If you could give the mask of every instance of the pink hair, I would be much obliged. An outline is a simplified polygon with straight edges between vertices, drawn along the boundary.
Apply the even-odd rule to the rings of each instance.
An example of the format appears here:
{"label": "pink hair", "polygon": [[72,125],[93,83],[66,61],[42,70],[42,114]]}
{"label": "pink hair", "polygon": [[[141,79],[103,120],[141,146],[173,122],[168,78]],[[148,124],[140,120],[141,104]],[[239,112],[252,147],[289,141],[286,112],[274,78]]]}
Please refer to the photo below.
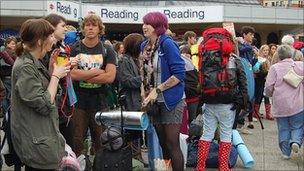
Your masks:
{"label": "pink hair", "polygon": [[158,36],[165,33],[168,28],[169,28],[168,21],[167,17],[162,13],[158,12],[151,12],[147,14],[143,17],[143,20],[144,24],[147,24],[152,26],[155,30],[155,32]]}

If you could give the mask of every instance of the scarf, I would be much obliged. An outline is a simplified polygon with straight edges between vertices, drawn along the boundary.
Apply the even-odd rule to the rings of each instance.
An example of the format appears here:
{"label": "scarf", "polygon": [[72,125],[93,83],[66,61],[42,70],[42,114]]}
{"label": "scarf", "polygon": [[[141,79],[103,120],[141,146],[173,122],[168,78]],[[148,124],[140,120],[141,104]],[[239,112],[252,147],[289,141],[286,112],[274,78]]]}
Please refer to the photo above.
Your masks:
{"label": "scarf", "polygon": [[140,56],[140,72],[141,76],[143,79],[143,83],[145,92],[149,91],[150,90],[155,86],[154,83],[153,64],[153,58],[155,54],[157,48],[158,42],[159,39],[157,39],[153,45],[150,41],[150,39],[147,43],[142,54]]}

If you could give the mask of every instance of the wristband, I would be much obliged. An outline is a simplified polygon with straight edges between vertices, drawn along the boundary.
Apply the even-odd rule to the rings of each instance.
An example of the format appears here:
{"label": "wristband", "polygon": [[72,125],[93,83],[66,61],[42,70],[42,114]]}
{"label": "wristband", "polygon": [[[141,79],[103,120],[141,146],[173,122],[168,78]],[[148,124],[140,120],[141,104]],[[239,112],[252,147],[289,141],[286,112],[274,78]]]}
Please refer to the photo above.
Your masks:
{"label": "wristband", "polygon": [[55,77],[59,80],[61,79],[57,76],[55,75],[51,75]]}

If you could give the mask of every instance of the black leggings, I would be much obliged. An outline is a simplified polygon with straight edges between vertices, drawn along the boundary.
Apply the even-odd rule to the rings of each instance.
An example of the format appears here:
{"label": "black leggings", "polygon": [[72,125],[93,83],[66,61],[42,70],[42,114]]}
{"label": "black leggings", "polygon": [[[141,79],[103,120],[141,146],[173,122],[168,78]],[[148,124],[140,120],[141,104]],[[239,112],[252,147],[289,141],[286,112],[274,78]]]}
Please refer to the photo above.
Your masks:
{"label": "black leggings", "polygon": [[158,135],[159,141],[162,148],[163,154],[164,159],[169,160],[167,159],[171,159],[173,171],[183,171],[184,169],[184,161],[182,152],[180,148],[179,138],[180,130],[180,124],[157,124],[156,126],[155,124],[156,131]]}
{"label": "black leggings", "polygon": [[265,81],[264,79],[255,79],[255,104],[256,104],[260,105],[262,101],[263,97],[264,99],[264,103],[266,104],[270,104],[269,98],[264,96],[263,93],[264,93]]}
{"label": "black leggings", "polygon": [[73,149],[74,149],[74,142],[73,144],[74,140],[73,142],[74,134],[74,125],[72,120],[71,119],[69,123],[67,126],[67,122],[60,123],[59,126],[60,133],[62,134],[65,139],[67,144]]}

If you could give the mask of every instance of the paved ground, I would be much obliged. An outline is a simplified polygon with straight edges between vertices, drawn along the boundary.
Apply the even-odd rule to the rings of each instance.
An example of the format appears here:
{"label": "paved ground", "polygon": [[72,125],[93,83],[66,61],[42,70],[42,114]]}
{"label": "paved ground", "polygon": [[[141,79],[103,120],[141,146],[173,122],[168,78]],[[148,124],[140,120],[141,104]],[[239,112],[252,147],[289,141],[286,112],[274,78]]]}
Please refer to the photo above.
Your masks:
{"label": "paved ground", "polygon": [[[284,160],[281,156],[281,153],[278,145],[278,141],[277,126],[275,121],[263,120],[262,121],[264,125],[264,130],[261,129],[259,122],[254,122],[255,129],[249,130],[254,133],[251,135],[247,135],[241,134],[246,145],[256,162],[255,166],[251,169],[245,169],[242,164],[242,162],[239,157],[236,170],[299,170],[304,171],[304,151],[303,146],[300,150],[300,153],[297,155],[292,155],[292,159],[288,160]],[[264,111],[264,109],[261,109],[262,114]]]}
{"label": "paved ground", "polygon": [[[235,170],[280,170],[304,171],[304,151],[303,147],[301,148],[298,156],[293,155],[291,160],[286,160],[282,159],[280,149],[279,151],[277,136],[277,126],[275,121],[263,120],[264,125],[265,129],[263,131],[261,128],[259,122],[254,122],[255,129],[249,130],[254,133],[251,135],[247,135],[241,134],[245,143],[247,147],[251,153],[256,163],[254,167],[250,169],[244,168],[242,162],[239,157],[238,161],[237,166]],[[4,166],[3,170],[12,170],[14,169]],[[261,112],[265,111],[261,108]],[[190,168],[186,170],[194,170]]]}
{"label": "paved ground", "polygon": [[[288,160],[282,159],[280,150],[278,146],[277,129],[275,121],[262,120],[266,129],[262,130],[258,122],[255,123],[255,129],[252,129],[253,135],[242,135],[243,139],[252,155],[256,162],[255,166],[251,170],[304,170],[303,148],[300,149],[300,153],[296,156],[297,155],[292,155],[292,159]],[[243,169],[241,160],[239,160],[237,166],[237,170]]]}

